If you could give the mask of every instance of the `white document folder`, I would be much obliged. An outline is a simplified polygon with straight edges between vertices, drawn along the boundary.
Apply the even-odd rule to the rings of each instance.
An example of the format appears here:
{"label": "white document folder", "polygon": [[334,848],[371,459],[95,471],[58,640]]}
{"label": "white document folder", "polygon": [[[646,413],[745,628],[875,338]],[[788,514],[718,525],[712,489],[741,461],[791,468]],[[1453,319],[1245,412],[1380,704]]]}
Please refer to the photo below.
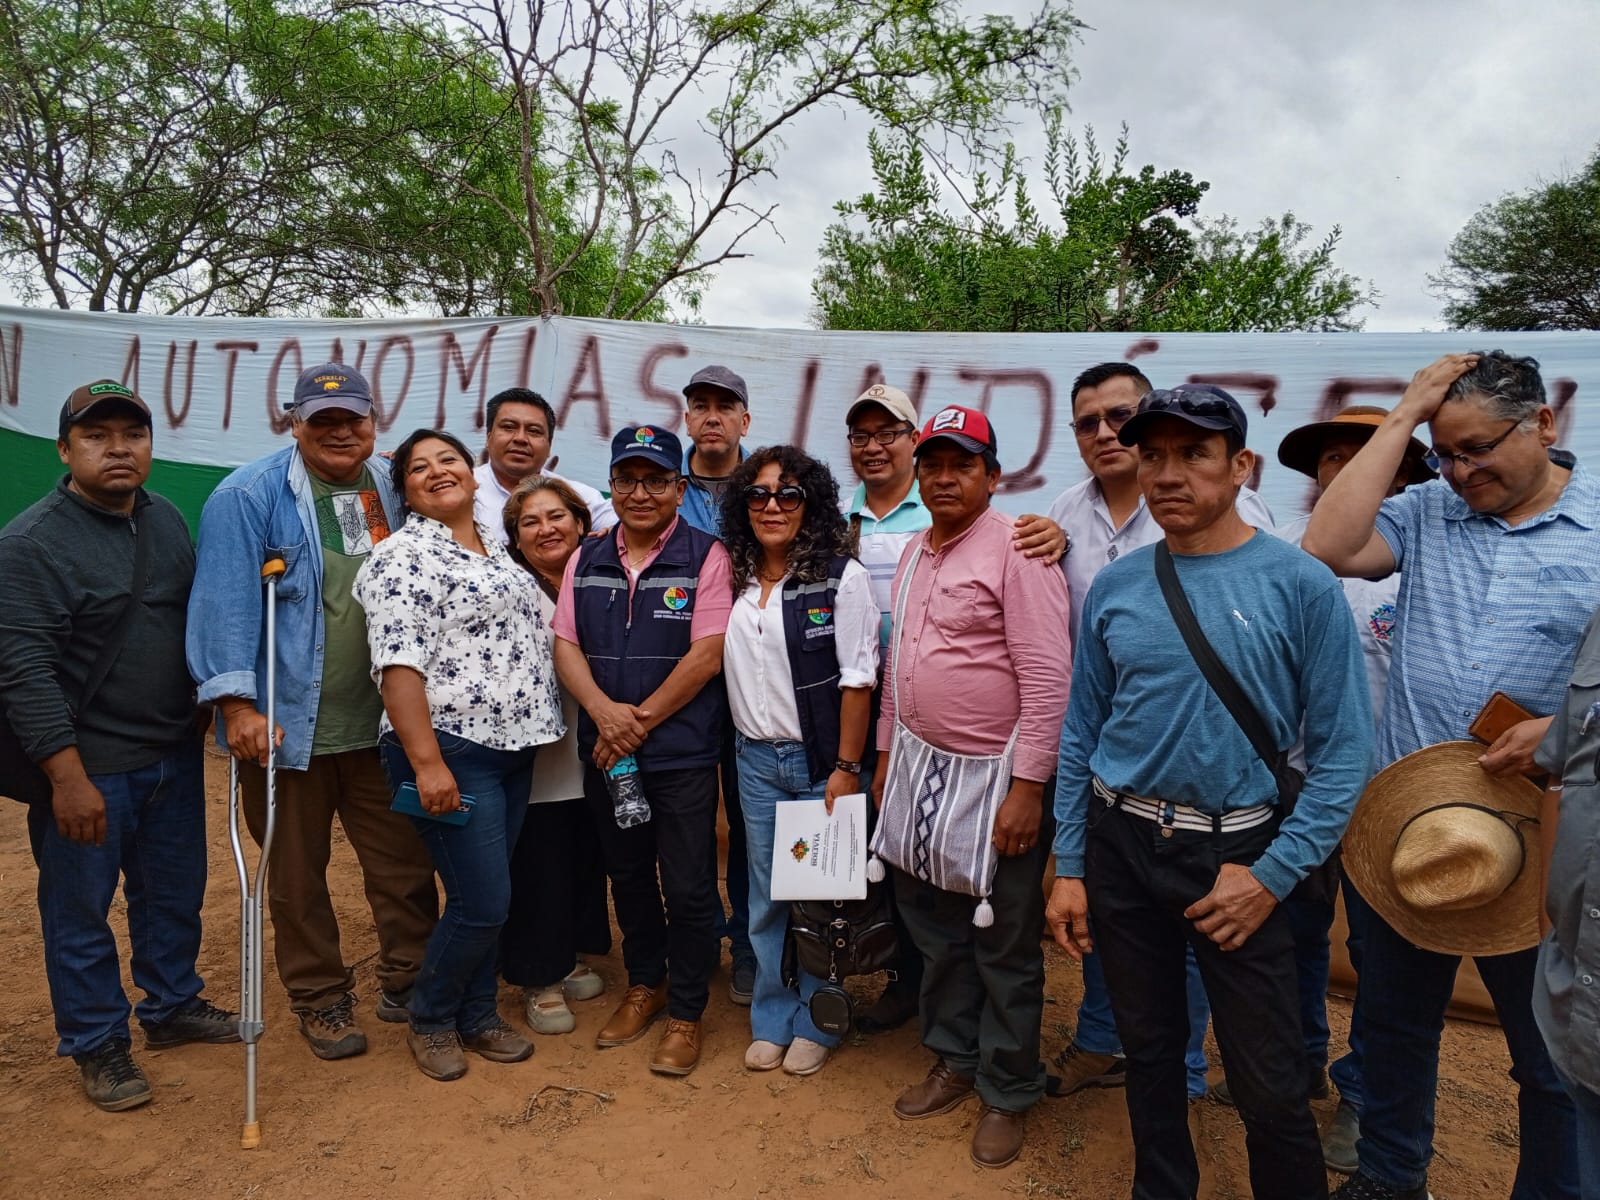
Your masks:
{"label": "white document folder", "polygon": [[787,800],[777,803],[771,883],[772,900],[811,900],[864,899],[867,894],[866,866],[868,855],[866,794],[859,793],[838,797],[830,816],[823,800]]}

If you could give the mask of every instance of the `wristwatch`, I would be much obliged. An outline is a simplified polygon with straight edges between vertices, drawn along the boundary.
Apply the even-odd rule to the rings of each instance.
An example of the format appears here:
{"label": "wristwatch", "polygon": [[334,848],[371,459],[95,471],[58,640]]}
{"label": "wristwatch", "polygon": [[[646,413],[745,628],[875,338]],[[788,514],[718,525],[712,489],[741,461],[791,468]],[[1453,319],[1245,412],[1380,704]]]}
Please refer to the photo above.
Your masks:
{"label": "wristwatch", "polygon": [[834,765],[835,770],[859,775],[862,771],[862,764],[858,761],[852,761],[841,759],[837,759]]}

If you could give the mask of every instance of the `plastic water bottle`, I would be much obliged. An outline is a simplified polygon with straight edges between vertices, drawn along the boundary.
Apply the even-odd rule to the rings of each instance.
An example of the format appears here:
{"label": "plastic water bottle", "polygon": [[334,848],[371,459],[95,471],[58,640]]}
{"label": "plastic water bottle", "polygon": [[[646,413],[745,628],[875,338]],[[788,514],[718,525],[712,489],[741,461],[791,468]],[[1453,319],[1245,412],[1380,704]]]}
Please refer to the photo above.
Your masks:
{"label": "plastic water bottle", "polygon": [[606,783],[613,802],[615,820],[619,828],[626,829],[648,822],[651,818],[651,811],[643,789],[636,758],[631,754],[618,760],[606,773]]}

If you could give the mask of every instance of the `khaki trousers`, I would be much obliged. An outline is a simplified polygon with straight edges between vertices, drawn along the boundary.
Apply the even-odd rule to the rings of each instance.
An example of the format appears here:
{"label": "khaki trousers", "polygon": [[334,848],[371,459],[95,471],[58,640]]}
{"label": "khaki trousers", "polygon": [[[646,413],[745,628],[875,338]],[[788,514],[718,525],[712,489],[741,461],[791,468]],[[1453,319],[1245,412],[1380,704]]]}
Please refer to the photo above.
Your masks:
{"label": "khaki trousers", "polygon": [[[339,930],[327,884],[333,818],[337,814],[359,862],[379,944],[377,975],[380,987],[394,997],[405,993],[416,979],[439,908],[432,861],[407,817],[390,811],[391,794],[375,748],[312,756],[307,771],[281,769],[277,772],[275,833],[267,883],[277,969],[295,1012],[325,1008],[353,990],[353,973],[342,955]],[[247,827],[259,846],[265,823],[265,770],[254,763],[239,764]]]}

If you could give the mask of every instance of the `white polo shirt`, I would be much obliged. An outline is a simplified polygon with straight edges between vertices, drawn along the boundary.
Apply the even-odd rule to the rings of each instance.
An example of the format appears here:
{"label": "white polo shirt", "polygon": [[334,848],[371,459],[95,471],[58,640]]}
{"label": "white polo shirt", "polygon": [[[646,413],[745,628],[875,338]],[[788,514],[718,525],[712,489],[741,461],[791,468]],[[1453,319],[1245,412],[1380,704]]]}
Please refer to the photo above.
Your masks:
{"label": "white polo shirt", "polygon": [[[490,463],[485,462],[474,468],[474,476],[479,485],[475,498],[475,519],[480,524],[500,534],[503,543],[510,544],[504,529],[503,512],[512,492],[501,485]],[[593,530],[605,529],[617,524],[617,519],[611,502],[598,490],[549,470],[537,473],[567,484],[589,508]]]}

